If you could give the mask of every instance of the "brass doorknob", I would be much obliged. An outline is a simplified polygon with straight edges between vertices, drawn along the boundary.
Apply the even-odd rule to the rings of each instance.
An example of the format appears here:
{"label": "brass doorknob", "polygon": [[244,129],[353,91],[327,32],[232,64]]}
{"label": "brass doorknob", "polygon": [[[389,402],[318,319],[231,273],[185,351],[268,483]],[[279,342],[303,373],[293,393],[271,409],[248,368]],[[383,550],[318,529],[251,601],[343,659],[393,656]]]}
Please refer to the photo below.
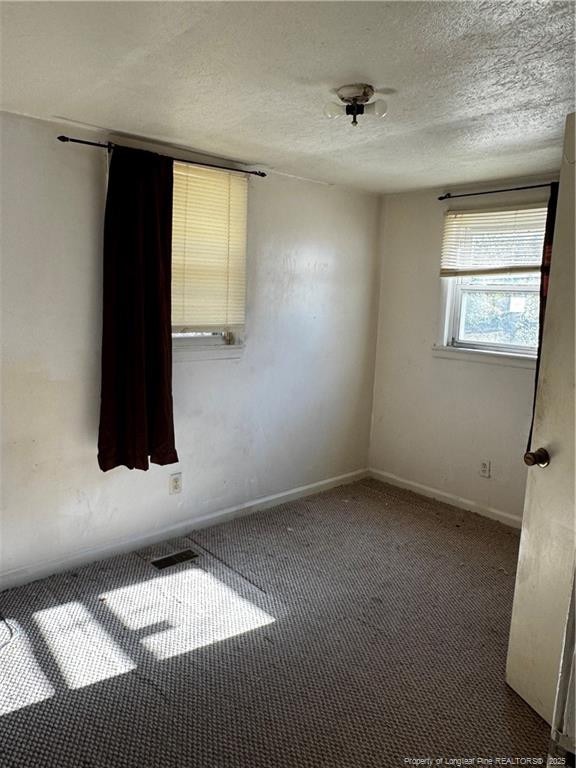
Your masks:
{"label": "brass doorknob", "polygon": [[544,448],[539,448],[534,451],[529,451],[524,454],[524,463],[528,466],[532,466],[547,467],[550,462],[550,457],[548,451]]}

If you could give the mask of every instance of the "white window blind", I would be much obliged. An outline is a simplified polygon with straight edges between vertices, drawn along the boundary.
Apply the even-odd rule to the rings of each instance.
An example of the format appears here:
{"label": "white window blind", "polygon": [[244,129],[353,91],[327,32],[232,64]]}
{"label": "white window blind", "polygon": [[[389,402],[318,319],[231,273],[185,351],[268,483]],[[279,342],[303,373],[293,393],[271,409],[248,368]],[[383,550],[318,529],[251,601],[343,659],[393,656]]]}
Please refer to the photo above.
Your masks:
{"label": "white window blind", "polygon": [[541,263],[547,211],[545,206],[476,211],[450,211],[446,213],[441,261],[441,277],[472,275],[523,272],[538,270]]}
{"label": "white window blind", "polygon": [[245,271],[246,249],[247,178],[240,174],[174,162],[172,260],[172,327],[175,332],[209,331],[233,331],[243,327],[245,316]]}

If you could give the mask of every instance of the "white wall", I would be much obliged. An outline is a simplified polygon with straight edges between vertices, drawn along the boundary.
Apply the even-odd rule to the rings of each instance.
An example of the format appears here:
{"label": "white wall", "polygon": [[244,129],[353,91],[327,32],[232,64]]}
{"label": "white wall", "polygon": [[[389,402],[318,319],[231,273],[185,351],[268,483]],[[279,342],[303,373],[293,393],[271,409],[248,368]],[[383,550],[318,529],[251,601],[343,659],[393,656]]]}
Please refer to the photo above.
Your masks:
{"label": "white wall", "polygon": [[[489,362],[471,354],[451,358],[434,355],[433,347],[439,340],[441,296],[439,266],[443,229],[443,215],[449,204],[437,201],[440,191],[428,190],[423,192],[386,196],[381,223],[381,289],[370,465],[380,477],[516,525],[521,522],[526,476],[523,456],[530,422],[533,392],[534,366],[516,367]],[[498,196],[498,205],[547,198],[547,189]],[[450,208],[471,208],[480,206],[478,197],[451,201]],[[479,464],[484,458],[492,461],[492,478],[486,479],[479,476]],[[494,203],[495,199],[482,198],[482,205]]]}
{"label": "white wall", "polygon": [[[129,548],[134,539],[162,538],[162,531],[190,528],[201,518],[262,497],[366,468],[373,382],[373,354],[377,308],[377,197],[278,176],[250,181],[247,347],[239,359],[174,362],[175,425],[180,464],[138,472],[121,468],[101,474],[96,459],[98,414],[101,295],[101,239],[105,185],[105,153],[96,149],[57,143],[58,125],[3,114],[1,128],[2,156],[2,499],[0,571],[4,587],[57,569],[60,562],[81,562],[115,549]],[[168,474],[183,472],[183,494],[168,496]]]}

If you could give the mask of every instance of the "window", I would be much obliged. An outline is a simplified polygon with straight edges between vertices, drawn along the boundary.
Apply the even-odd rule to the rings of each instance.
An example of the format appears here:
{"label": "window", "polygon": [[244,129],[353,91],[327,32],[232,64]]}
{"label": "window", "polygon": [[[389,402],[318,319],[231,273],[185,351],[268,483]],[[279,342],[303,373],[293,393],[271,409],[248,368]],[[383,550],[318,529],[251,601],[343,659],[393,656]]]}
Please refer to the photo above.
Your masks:
{"label": "window", "polygon": [[232,344],[241,337],[245,319],[245,277],[247,198],[247,178],[241,174],[174,162],[172,260],[172,331],[175,338],[195,338],[201,344]]}
{"label": "window", "polygon": [[445,343],[452,347],[529,355],[536,355],[538,342],[540,270],[547,211],[546,207],[541,205],[531,207],[475,211],[450,211],[446,213],[440,275],[446,281],[446,326]]}

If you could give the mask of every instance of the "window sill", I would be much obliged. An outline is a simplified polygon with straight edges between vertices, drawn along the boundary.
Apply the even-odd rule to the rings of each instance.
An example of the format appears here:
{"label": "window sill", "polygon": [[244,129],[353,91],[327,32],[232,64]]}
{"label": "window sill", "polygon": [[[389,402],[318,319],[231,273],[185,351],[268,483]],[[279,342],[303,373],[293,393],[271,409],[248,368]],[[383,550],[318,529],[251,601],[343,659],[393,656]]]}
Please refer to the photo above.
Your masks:
{"label": "window sill", "polygon": [[244,349],[244,344],[236,344],[228,345],[224,344],[214,345],[198,344],[197,340],[193,339],[180,339],[173,339],[172,347],[174,363],[199,361],[206,360],[223,360],[238,359],[242,356]]}
{"label": "window sill", "polygon": [[435,357],[460,361],[504,366],[522,368],[535,370],[536,360],[535,356],[472,349],[449,347],[450,346],[433,345],[432,352]]}

